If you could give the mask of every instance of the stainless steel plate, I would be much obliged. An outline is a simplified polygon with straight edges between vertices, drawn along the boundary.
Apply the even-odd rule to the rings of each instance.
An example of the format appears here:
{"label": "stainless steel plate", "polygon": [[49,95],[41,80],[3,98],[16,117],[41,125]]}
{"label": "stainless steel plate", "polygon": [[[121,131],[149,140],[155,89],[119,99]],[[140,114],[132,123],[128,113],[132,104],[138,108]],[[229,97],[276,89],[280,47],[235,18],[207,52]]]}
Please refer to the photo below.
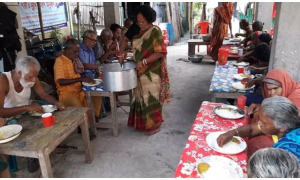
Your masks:
{"label": "stainless steel plate", "polygon": [[237,107],[236,106],[228,105],[220,105],[222,106],[218,106],[214,108],[213,112],[217,115],[221,117],[226,119],[230,119],[234,120],[243,118],[245,116],[245,112]]}

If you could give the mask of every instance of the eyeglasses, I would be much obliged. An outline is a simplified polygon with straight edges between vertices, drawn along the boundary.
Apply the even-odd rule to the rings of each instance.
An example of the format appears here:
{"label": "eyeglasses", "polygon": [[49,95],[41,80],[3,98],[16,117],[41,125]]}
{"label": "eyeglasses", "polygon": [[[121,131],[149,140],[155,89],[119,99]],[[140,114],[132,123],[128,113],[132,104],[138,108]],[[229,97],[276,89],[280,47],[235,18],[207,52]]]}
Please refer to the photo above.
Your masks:
{"label": "eyeglasses", "polygon": [[95,40],[96,39],[92,39],[87,36],[84,36],[87,38],[91,41],[95,43],[97,43],[97,39]]}

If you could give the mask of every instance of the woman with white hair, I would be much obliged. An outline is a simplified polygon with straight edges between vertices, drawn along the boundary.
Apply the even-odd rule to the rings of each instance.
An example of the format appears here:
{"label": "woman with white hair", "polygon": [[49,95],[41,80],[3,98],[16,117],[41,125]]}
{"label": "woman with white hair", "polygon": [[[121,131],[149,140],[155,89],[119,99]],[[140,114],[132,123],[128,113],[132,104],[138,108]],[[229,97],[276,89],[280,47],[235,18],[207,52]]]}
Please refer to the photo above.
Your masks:
{"label": "woman with white hair", "polygon": [[[253,137],[265,134],[266,135],[277,135],[279,141],[275,140],[273,147],[281,148],[290,152],[297,156],[300,161],[300,123],[299,112],[297,106],[292,103],[289,99],[281,96],[277,96],[268,98],[263,101],[260,109],[258,113],[258,117],[259,119],[258,123],[255,123],[241,127],[237,129],[232,130],[220,135],[217,139],[218,146],[222,146],[230,141],[234,136],[247,137]],[[249,157],[252,155],[248,153]]]}
{"label": "woman with white hair", "polygon": [[248,167],[248,178],[300,178],[300,166],[296,156],[284,150],[275,148],[265,148],[259,150],[253,154],[249,160]]}

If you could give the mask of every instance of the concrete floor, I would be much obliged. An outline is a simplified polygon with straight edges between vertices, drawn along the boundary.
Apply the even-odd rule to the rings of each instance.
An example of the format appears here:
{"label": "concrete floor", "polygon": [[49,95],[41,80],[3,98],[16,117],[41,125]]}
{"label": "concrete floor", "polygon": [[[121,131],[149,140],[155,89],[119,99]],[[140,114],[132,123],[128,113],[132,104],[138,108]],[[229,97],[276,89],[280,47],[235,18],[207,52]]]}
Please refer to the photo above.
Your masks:
{"label": "concrete floor", "polygon": [[[168,67],[171,84],[171,88],[172,100],[170,104],[165,104],[163,110],[164,122],[159,133],[152,136],[144,136],[142,132],[135,131],[131,128],[127,127],[127,114],[119,108],[117,116],[120,124],[119,129],[119,136],[115,138],[112,134],[112,130],[98,130],[97,138],[91,142],[94,155],[94,159],[92,164],[86,164],[84,153],[75,151],[71,152],[64,156],[52,153],[51,159],[55,177],[83,178],[87,177],[94,178],[128,178],[132,177],[137,178],[158,178],[173,177],[175,171],[180,159],[188,137],[191,125],[194,121],[202,101],[210,100],[209,89],[210,81],[213,74],[214,66],[210,57],[206,56],[202,63],[194,64],[190,62],[176,61],[179,58],[187,58],[188,47],[187,42],[188,38],[187,34],[180,42],[172,46],[168,46]],[[26,164],[24,158],[19,158],[18,163],[23,162],[18,172],[13,174],[14,177],[39,177],[40,171],[33,173],[28,173],[26,169]],[[75,132],[65,141],[69,145],[73,145],[78,146],[80,150],[83,150],[83,144],[80,136]],[[201,46],[205,53],[206,46]],[[129,106],[124,109],[129,111]]]}

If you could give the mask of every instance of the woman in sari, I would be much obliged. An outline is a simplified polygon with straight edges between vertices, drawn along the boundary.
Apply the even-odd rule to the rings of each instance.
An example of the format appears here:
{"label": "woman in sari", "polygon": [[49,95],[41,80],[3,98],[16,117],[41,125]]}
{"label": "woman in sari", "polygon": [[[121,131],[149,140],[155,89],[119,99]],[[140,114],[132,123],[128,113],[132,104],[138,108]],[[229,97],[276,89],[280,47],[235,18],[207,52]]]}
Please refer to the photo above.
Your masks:
{"label": "woman in sari", "polygon": [[[274,143],[268,147],[280,148],[285,150],[295,155],[300,161],[300,122],[299,111],[296,105],[293,104],[288,98],[280,96],[276,96],[274,97],[268,98],[263,101],[260,109],[258,113],[259,119],[258,123],[255,123],[238,128],[232,130],[220,135],[217,139],[217,144],[221,147],[227,143],[232,140],[233,136],[248,137],[253,137],[261,135],[274,135],[278,138],[274,138]],[[249,148],[252,148],[248,141],[248,155],[249,157],[255,152],[249,152]],[[259,147],[255,150],[261,149],[267,147]]]}
{"label": "woman in sari", "polygon": [[[262,82],[263,84],[263,92],[264,98],[267,98],[277,96],[281,96],[286,97],[294,103],[298,108],[300,111],[300,84],[292,79],[289,74],[285,71],[280,69],[272,69],[266,76]],[[248,112],[248,114],[252,114],[259,110],[260,105],[258,104],[253,104],[249,107]]]}
{"label": "woman in sari", "polygon": [[212,37],[210,45],[211,47],[211,55],[214,61],[217,61],[218,59],[218,52],[223,43],[224,36],[225,37],[227,37],[228,33],[228,24],[229,26],[232,39],[233,37],[231,24],[231,20],[233,12],[233,3],[231,2],[223,2],[222,5],[222,7],[215,8],[214,15],[214,22],[213,26]]}
{"label": "woman in sari", "polygon": [[142,5],[136,10],[137,18],[137,23],[140,28],[139,34],[135,35],[132,40],[134,58],[137,63],[138,79],[138,84],[134,91],[128,122],[128,126],[133,126],[136,130],[145,131],[145,135],[151,135],[160,131],[160,127],[163,121],[162,110],[162,106],[165,101],[169,102],[170,100],[169,80],[166,65],[166,56],[167,52],[160,29],[152,24],[156,19],[156,13],[150,6]]}

